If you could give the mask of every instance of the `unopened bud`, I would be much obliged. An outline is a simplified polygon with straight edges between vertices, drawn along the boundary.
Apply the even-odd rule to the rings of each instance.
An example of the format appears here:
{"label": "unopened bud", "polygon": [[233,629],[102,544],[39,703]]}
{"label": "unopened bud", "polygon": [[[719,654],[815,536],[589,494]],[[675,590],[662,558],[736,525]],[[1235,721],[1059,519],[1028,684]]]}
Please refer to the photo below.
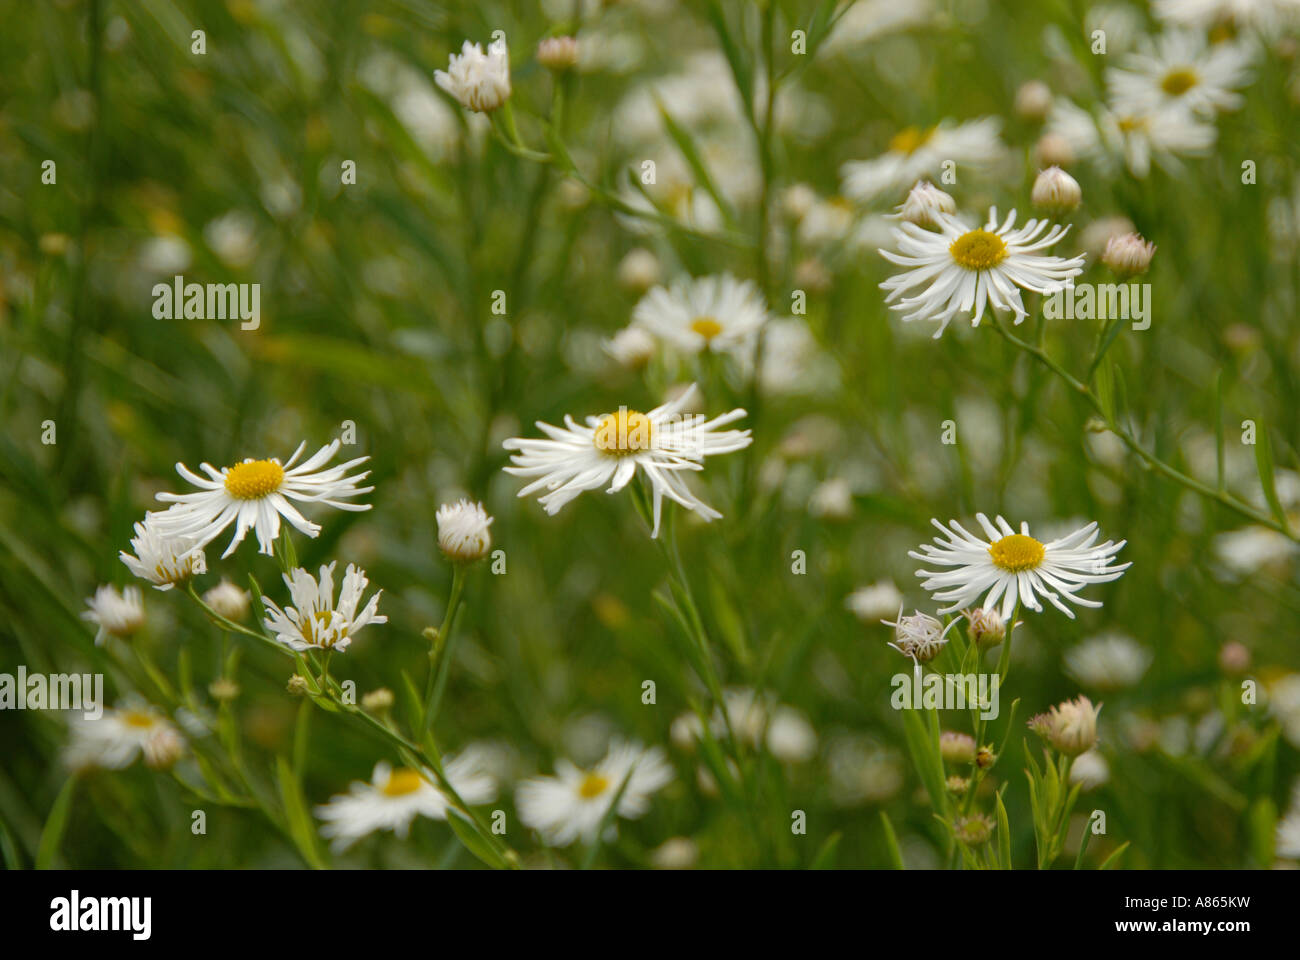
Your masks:
{"label": "unopened bud", "polygon": [[1054,215],[1058,215],[1075,210],[1082,201],[1082,191],[1077,181],[1058,166],[1051,166],[1038,174],[1031,191],[1031,200],[1034,205]]}
{"label": "unopened bud", "polygon": [[1101,258],[1102,262],[1123,280],[1145,273],[1148,269],[1156,249],[1156,245],[1146,241],[1138,233],[1131,233],[1109,239]]}

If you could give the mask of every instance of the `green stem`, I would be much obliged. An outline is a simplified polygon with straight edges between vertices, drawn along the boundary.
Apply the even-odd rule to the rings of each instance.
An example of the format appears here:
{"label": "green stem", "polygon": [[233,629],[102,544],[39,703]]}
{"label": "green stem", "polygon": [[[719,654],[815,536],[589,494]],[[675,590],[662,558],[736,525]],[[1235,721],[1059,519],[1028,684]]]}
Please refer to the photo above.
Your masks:
{"label": "green stem", "polygon": [[464,589],[464,567],[456,563],[453,567],[453,577],[444,618],[430,649],[430,669],[426,683],[425,704],[422,728],[422,739],[426,739],[432,731],[435,717],[438,710],[449,672],[450,654],[449,640]]}

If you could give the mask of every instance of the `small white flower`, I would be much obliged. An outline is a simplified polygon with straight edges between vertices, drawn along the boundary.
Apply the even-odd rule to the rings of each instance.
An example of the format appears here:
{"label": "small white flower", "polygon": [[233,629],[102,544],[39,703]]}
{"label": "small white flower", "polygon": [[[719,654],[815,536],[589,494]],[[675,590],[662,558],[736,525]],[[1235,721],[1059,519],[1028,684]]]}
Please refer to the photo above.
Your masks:
{"label": "small white flower", "polygon": [[324,468],[341,446],[337,438],[300,465],[293,466],[307,444],[303,443],[283,466],[278,459],[246,460],[218,471],[206,462],[200,465],[209,478],[200,477],[178,462],[177,472],[201,491],[187,494],[158,493],[157,499],[174,504],[167,511],[151,515],[160,535],[194,537],[199,547],[205,546],[233,523],[237,530],[222,557],[229,557],[251,528],[257,537],[261,554],[272,555],[274,542],[279,535],[281,517],[313,539],[319,534],[320,526],[305,519],[290,501],[322,503],[347,511],[369,511],[370,505],[348,503],[343,500],[373,491],[374,487],[356,487],[370,472],[346,476],[348,470],[366,461],[368,457],[356,458],[334,467]]}
{"label": "small white flower", "polygon": [[864,622],[875,622],[892,613],[903,602],[903,596],[891,580],[884,580],[858,589],[846,598],[845,605],[858,619]]}
{"label": "small white flower", "polygon": [[94,768],[113,769],[125,768],[142,754],[147,765],[155,769],[168,769],[184,751],[184,741],[177,730],[161,712],[146,704],[107,709],[99,718],[74,717],[70,729],[71,736],[63,755],[65,764],[72,770],[79,772]]}
{"label": "small white flower", "polygon": [[657,345],[655,338],[647,331],[639,327],[629,326],[619,331],[603,344],[605,351],[623,366],[634,368],[644,366],[654,355]]}
{"label": "small white flower", "polygon": [[1052,94],[1050,88],[1040,80],[1031,80],[1023,84],[1018,88],[1015,99],[1015,109],[1018,115],[1028,120],[1035,121],[1043,121],[1050,109],[1052,101]]}
{"label": "small white flower", "polygon": [[1253,28],[1267,36],[1300,20],[1300,3],[1295,0],[1152,0],[1152,12],[1163,22],[1209,30],[1229,25],[1238,29]]}
{"label": "small white flower", "polygon": [[[400,838],[405,838],[416,815],[444,821],[450,812],[460,816],[438,783],[432,771],[407,768],[394,769],[381,761],[374,768],[371,782],[354,781],[347,793],[334,796],[330,801],[315,808],[315,815],[326,822],[321,834],[333,839],[332,849],[343,851],[361,838],[377,831],[392,831]],[[486,770],[478,751],[471,746],[458,755],[448,755],[444,760],[443,771],[448,783],[466,804],[472,806],[491,802],[498,795],[496,778]]]}
{"label": "small white flower", "polygon": [[1131,564],[1109,566],[1126,541],[1095,544],[1099,534],[1095,521],[1061,538],[1044,543],[1030,536],[1027,522],[1018,533],[999,515],[996,527],[983,513],[975,515],[990,540],[975,537],[954,520],[946,527],[937,520],[931,522],[946,538],[934,538],[934,545],[922,544],[920,552],[910,551],[908,556],[946,569],[939,571],[919,570],[916,575],[927,578],[922,583],[936,601],[950,603],[938,612],[947,613],[971,604],[984,595],[982,606],[996,609],[1000,600],[1003,619],[1010,619],[1018,600],[1024,607],[1042,612],[1038,597],[1044,597],[1073,620],[1074,612],[1061,600],[1088,607],[1100,607],[1102,603],[1078,597],[1077,592],[1088,584],[1117,580]]}
{"label": "small white flower", "polygon": [[303,568],[293,569],[292,576],[285,574],[283,579],[290,592],[292,605],[282,609],[268,598],[262,598],[268,615],[264,623],[280,642],[299,652],[311,648],[342,651],[346,649],[359,631],[370,623],[387,623],[387,616],[377,615],[377,606],[382,590],[376,592],[359,611],[362,595],[368,583],[364,571],[351,564],[346,568],[337,607],[334,603],[333,563],[320,567],[319,582]]}
{"label": "small white flower", "polygon": [[909,222],[925,228],[936,228],[940,225],[937,214],[953,215],[956,211],[956,204],[953,197],[925,179],[916,183],[909,192],[907,197],[897,210],[895,216]]}
{"label": "small white flower", "polygon": [[[955,217],[936,212],[937,233],[904,221],[892,231],[901,253],[879,250],[888,261],[910,269],[879,284],[889,292],[886,303],[902,298],[892,309],[908,311],[903,320],[928,319],[941,323],[934,337],[940,336],[953,316],[970,311],[973,325],[977,327],[987,307],[1013,314],[1017,325],[1027,316],[1018,286],[1047,295],[1061,289],[1069,279],[1081,273],[1084,257],[1063,258],[1038,253],[1059,241],[1069,228],[1030,218],[1022,228],[1014,229],[1014,209],[999,227],[996,208],[991,208],[986,226],[974,230]],[[920,287],[920,292],[910,296],[903,295]]]}
{"label": "small white flower", "polygon": [[1242,97],[1234,91],[1250,82],[1251,53],[1243,46],[1229,41],[1208,46],[1203,31],[1171,29],[1154,39],[1144,38],[1141,52],[1130,55],[1122,61],[1125,66],[1106,69],[1106,81],[1112,107],[1121,116],[1143,115],[1172,107],[1189,109],[1194,112],[1211,116],[1217,111],[1235,109],[1241,105]]}
{"label": "small white flower", "polygon": [[491,543],[490,526],[493,521],[480,503],[472,503],[464,498],[454,504],[446,504],[440,507],[436,514],[439,547],[445,555],[459,563],[473,562],[487,554]]}
{"label": "small white flower", "polygon": [[435,71],[435,83],[468,109],[480,112],[489,112],[500,107],[511,94],[510,72],[507,46],[503,38],[489,44],[486,55],[479,43],[464,42],[460,56],[451,55],[447,71]]}
{"label": "small white flower", "polygon": [[634,292],[641,293],[658,283],[662,272],[658,258],[649,250],[643,247],[638,247],[629,251],[620,262],[618,268],[618,277],[621,285]]}
{"label": "small white flower", "polygon": [[1230,579],[1238,579],[1255,573],[1264,568],[1282,567],[1300,551],[1296,543],[1281,533],[1262,526],[1249,526],[1240,529],[1215,535],[1213,542],[1213,551],[1217,560],[1222,564]]}
{"label": "small white flower", "polygon": [[750,281],[739,281],[729,274],[676,281],[670,288],[659,286],[649,291],[634,308],[631,322],[673,347],[687,353],[709,352],[730,354],[746,360],[752,353],[754,340],[767,318],[767,308],[756,286]]}
{"label": "small white flower", "polygon": [[901,604],[895,621],[881,620],[884,625],[895,627],[895,638],[888,645],[918,663],[927,662],[935,658],[947,643],[947,633],[960,621],[954,617],[946,626],[936,618],[918,611],[907,617],[902,616],[903,608]]}
{"label": "small white flower", "polygon": [[601,825],[623,783],[627,781],[615,814],[626,819],[639,819],[649,808],[651,796],[673,779],[674,774],[661,748],[615,740],[611,745],[606,756],[589,771],[583,771],[567,760],[557,760],[555,775],[527,779],[517,787],[516,804],[520,819],[528,827],[538,831],[548,845],[567,846],[580,838],[587,843],[595,841]]}
{"label": "small white flower", "polygon": [[1112,632],[1090,638],[1066,652],[1064,656],[1067,672],[1087,688],[1105,692],[1133,686],[1139,681],[1151,663],[1152,654],[1127,635]]}
{"label": "small white flower", "polygon": [[583,492],[609,484],[608,493],[616,493],[628,484],[640,468],[651,485],[653,504],[652,538],[658,534],[664,496],[709,521],[723,516],[690,492],[680,475],[683,471],[701,471],[706,457],[742,450],[753,441],[749,430],[729,430],[717,432],[718,428],[746,416],[741,408],[711,419],[681,413],[693,403],[698,390],[693,384],[675,400],[655,408],[647,414],[622,408],[615,413],[589,418],[583,427],[566,415],[564,429],[540,422],[536,424],[550,439],[511,438],[502,444],[506,449],[518,451],[505,471],[514,475],[535,478],[518,493],[521,498],[544,488],[547,492],[538,499],[551,516]]}
{"label": "small white flower", "polygon": [[1058,99],[1047,122],[1048,132],[1062,137],[1076,156],[1093,160],[1104,173],[1112,173],[1118,159],[1122,159],[1133,176],[1143,180],[1148,176],[1153,162],[1173,175],[1179,175],[1183,168],[1177,157],[1205,155],[1217,139],[1217,130],[1212,124],[1182,107],[1135,113],[1119,113],[1103,110],[1095,117],[1069,100]]}
{"label": "small white flower", "polygon": [[217,613],[228,620],[235,622],[241,621],[247,613],[251,602],[250,594],[224,578],[218,584],[203,594],[202,600]]}
{"label": "small white flower", "polygon": [[167,536],[159,532],[155,519],[159,514],[147,513],[144,522],[133,524],[136,536],[130,541],[136,556],[121,551],[119,557],[134,575],[150,582],[160,591],[165,591],[197,574],[205,571],[205,555],[192,538],[184,536]]}
{"label": "small white flower", "polygon": [[999,138],[1001,119],[990,117],[954,125],[947,121],[927,129],[908,127],[892,137],[887,152],[871,160],[846,162],[841,169],[844,195],[863,204],[872,203],[883,195],[892,194],[910,186],[920,179],[939,176],[943,171],[943,163],[951,161],[963,169],[991,164],[1003,155],[1003,147]]}
{"label": "small white flower", "polygon": [[141,593],[138,587],[130,586],[124,588],[120,593],[109,584],[98,587],[94,596],[87,599],[88,610],[82,613],[82,618],[96,624],[99,628],[95,639],[96,645],[102,645],[107,635],[123,638],[133,635],[143,627],[145,619]]}

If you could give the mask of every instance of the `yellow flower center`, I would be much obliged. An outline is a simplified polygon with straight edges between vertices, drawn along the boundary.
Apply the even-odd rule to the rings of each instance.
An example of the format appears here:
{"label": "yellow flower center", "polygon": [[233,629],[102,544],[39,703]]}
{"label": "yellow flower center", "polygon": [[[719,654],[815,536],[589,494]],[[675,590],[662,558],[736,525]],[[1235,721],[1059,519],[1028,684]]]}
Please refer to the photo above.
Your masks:
{"label": "yellow flower center", "polygon": [[1148,124],[1147,118],[1143,117],[1122,117],[1118,119],[1117,124],[1121,132],[1128,133],[1145,129]]}
{"label": "yellow flower center", "polygon": [[650,448],[653,428],[651,421],[646,415],[639,412],[623,409],[616,413],[606,415],[595,430],[593,441],[596,448],[602,453],[613,456],[625,456]]}
{"label": "yellow flower center", "polygon": [[417,771],[409,768],[399,768],[392,772],[382,791],[386,796],[395,797],[411,794],[421,788],[425,781]]}
{"label": "yellow flower center", "polygon": [[1007,257],[1007,247],[1003,240],[997,235],[981,228],[963,234],[950,245],[949,252],[956,263],[965,268],[972,270],[984,270],[995,266]]}
{"label": "yellow flower center", "polygon": [[707,341],[711,340],[723,331],[722,325],[712,317],[706,316],[696,317],[690,326],[690,329],[701,336]]}
{"label": "yellow flower center", "polygon": [[1161,82],[1161,89],[1170,96],[1179,96],[1185,93],[1199,83],[1199,78],[1195,71],[1190,68],[1177,68],[1165,75]]}
{"label": "yellow flower center", "polygon": [[257,460],[240,463],[229,468],[224,482],[227,491],[234,499],[247,500],[260,499],[279,489],[284,477],[284,472],[280,464],[272,460]]}
{"label": "yellow flower center", "polygon": [[589,800],[598,797],[608,789],[610,782],[608,778],[592,771],[586,775],[579,786],[578,791],[580,797]]}
{"label": "yellow flower center", "polygon": [[139,710],[124,710],[121,715],[123,722],[129,726],[140,728],[149,728],[153,726],[155,722],[154,716],[147,712]]}
{"label": "yellow flower center", "polygon": [[989,547],[989,554],[994,565],[1006,571],[1016,573],[1035,568],[1040,565],[1045,556],[1045,549],[1043,544],[1035,538],[1020,534],[1004,536]]}
{"label": "yellow flower center", "polygon": [[928,142],[933,135],[935,128],[922,129],[917,127],[907,127],[892,137],[889,143],[889,151],[909,154],[913,153]]}

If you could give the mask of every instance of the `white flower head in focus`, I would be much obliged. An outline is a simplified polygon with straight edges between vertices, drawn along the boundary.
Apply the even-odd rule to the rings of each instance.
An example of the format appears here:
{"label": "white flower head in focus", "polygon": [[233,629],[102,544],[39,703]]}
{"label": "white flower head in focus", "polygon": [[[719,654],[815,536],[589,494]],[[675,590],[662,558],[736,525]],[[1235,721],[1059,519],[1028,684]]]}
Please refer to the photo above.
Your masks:
{"label": "white flower head in focus", "polygon": [[160,591],[165,591],[197,574],[205,571],[205,555],[192,538],[184,536],[167,536],[160,533],[155,522],[157,514],[147,513],[144,521],[134,524],[135,536],[131,541],[135,556],[121,550],[119,557],[134,575],[150,582]]}
{"label": "white flower head in focus", "polygon": [[918,319],[937,320],[941,326],[934,336],[940,337],[954,315],[970,312],[973,327],[978,325],[988,307],[1013,314],[1017,325],[1027,316],[1018,287],[1047,295],[1064,287],[1067,281],[1082,272],[1083,255],[1067,259],[1040,253],[1063,238],[1069,228],[1032,218],[1017,230],[1014,209],[999,226],[996,208],[991,208],[986,226],[973,229],[954,216],[936,212],[937,233],[905,221],[892,230],[900,252],[879,251],[888,261],[909,269],[879,284],[889,293],[885,300],[896,310],[906,311],[904,322]]}
{"label": "white flower head in focus", "polygon": [[[315,815],[326,822],[321,834],[332,839],[335,852],[344,850],[360,839],[376,831],[392,831],[400,838],[405,838],[415,817],[421,816],[444,821],[450,813],[460,816],[440,786],[432,771],[393,767],[382,761],[375,765],[370,783],[359,781],[352,783],[347,793],[334,796],[330,801],[315,808]],[[472,806],[491,802],[497,795],[497,780],[485,767],[477,750],[471,746],[458,755],[449,755],[444,759],[443,771],[447,781],[465,803]]]}
{"label": "white flower head in focus", "polygon": [[151,515],[161,536],[192,536],[202,548],[233,523],[237,531],[222,556],[229,557],[251,528],[255,532],[261,553],[271,556],[282,518],[311,538],[319,534],[320,526],[304,518],[291,501],[326,504],[347,511],[368,511],[371,505],[348,503],[346,499],[373,491],[374,487],[357,487],[370,471],[348,476],[346,471],[366,461],[368,457],[357,458],[333,467],[324,467],[340,448],[340,441],[336,439],[300,464],[295,464],[307,444],[303,443],[284,465],[277,459],[247,460],[219,470],[206,463],[200,464],[208,478],[198,476],[179,462],[176,466],[177,472],[201,491],[187,494],[158,493],[157,499],[174,504],[164,512]]}
{"label": "white flower head in focus", "polygon": [[305,569],[297,568],[282,577],[290,592],[292,605],[281,608],[268,598],[263,598],[267,615],[264,624],[280,641],[295,651],[311,649],[345,650],[359,631],[371,623],[387,623],[387,617],[376,613],[382,590],[376,592],[362,608],[361,599],[368,582],[363,570],[349,564],[344,574],[337,607],[334,602],[334,561],[321,567],[319,579],[313,578]]}
{"label": "white flower head in focus", "polygon": [[435,70],[435,83],[467,109],[479,112],[490,112],[500,107],[511,94],[510,71],[507,45],[503,38],[490,43],[485,54],[479,43],[464,42],[460,55],[451,55],[447,71]]}
{"label": "white flower head in focus", "polygon": [[907,127],[892,138],[885,153],[871,160],[847,162],[840,169],[844,195],[860,203],[869,204],[886,195],[895,194],[923,179],[940,177],[946,162],[952,161],[961,169],[991,165],[1003,155],[1004,149],[999,137],[1001,119],[991,117],[955,124],[946,121],[928,129]]}
{"label": "white flower head in focus", "polygon": [[494,519],[488,515],[481,503],[472,503],[464,498],[454,504],[443,504],[436,513],[439,546],[445,555],[459,563],[470,563],[486,555],[491,545],[490,526]]}
{"label": "white flower head in focus", "polygon": [[762,297],[753,282],[738,280],[729,274],[678,280],[669,288],[657,286],[644,295],[633,310],[632,325],[641,328],[672,347],[687,353],[711,352],[732,354],[748,360],[754,340],[769,315]]}
{"label": "white flower head in focus", "polygon": [[946,537],[920,547],[921,552],[910,551],[908,556],[945,569],[916,571],[935,601],[950,604],[938,612],[947,613],[975,603],[983,594],[983,607],[997,608],[1000,601],[1003,620],[1010,620],[1018,599],[1022,606],[1041,612],[1040,597],[1045,598],[1073,620],[1074,613],[1061,599],[1086,607],[1100,607],[1102,603],[1078,597],[1077,592],[1089,584],[1117,580],[1131,564],[1110,565],[1126,541],[1097,543],[1098,525],[1093,522],[1046,544],[1030,536],[1027,522],[1017,532],[999,515],[996,526],[982,513],[975,516],[990,540],[984,540],[968,532],[955,519],[946,527],[937,520],[931,521]]}
{"label": "white flower head in focus", "polygon": [[516,804],[520,819],[528,827],[538,831],[550,846],[567,846],[580,838],[588,844],[596,840],[601,825],[621,787],[623,791],[615,815],[627,819],[639,819],[649,808],[651,796],[673,779],[674,773],[660,747],[645,748],[639,743],[614,740],[604,758],[587,772],[564,759],[557,761],[554,776],[544,776],[525,780],[517,787]]}
{"label": "white flower head in focus", "polygon": [[94,596],[87,599],[88,610],[82,613],[82,618],[97,625],[98,631],[95,639],[96,645],[102,645],[107,635],[122,638],[132,636],[144,626],[145,618],[141,593],[138,587],[130,586],[124,588],[120,593],[109,584],[98,587]]}
{"label": "white flower head in focus", "polygon": [[639,468],[651,485],[653,504],[652,538],[658,534],[664,496],[709,521],[723,516],[691,493],[680,474],[687,471],[701,471],[706,457],[741,450],[753,442],[749,430],[718,430],[723,426],[747,415],[741,408],[713,418],[682,414],[696,398],[697,390],[694,384],[677,398],[646,413],[620,408],[617,413],[588,417],[585,427],[566,415],[564,428],[540,422],[536,425],[549,439],[511,438],[502,445],[516,452],[505,472],[534,479],[518,492],[521,497],[545,490],[538,500],[551,516],[583,492],[609,484],[607,492],[613,494],[629,484]]}

